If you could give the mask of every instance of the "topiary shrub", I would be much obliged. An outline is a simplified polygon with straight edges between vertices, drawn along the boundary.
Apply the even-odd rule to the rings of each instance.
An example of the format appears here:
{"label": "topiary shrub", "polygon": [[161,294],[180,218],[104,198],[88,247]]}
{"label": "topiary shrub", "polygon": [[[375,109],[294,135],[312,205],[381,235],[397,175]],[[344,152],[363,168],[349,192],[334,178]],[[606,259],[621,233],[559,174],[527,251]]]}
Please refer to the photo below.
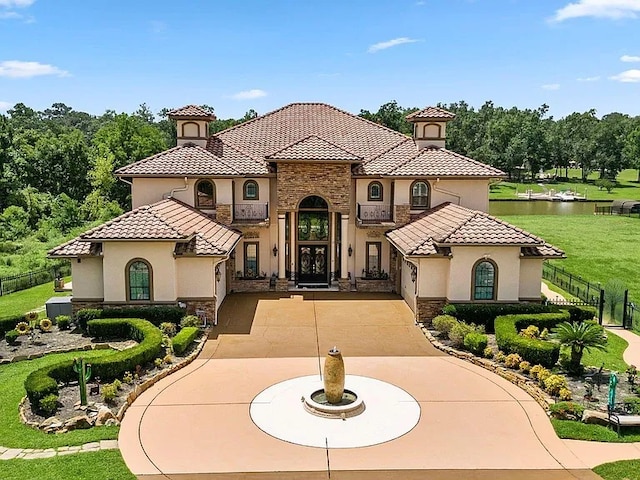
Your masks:
{"label": "topiary shrub", "polygon": [[59,330],[67,330],[70,328],[70,324],[71,320],[70,316],[64,315],[60,315],[55,318],[55,321],[57,325]]}
{"label": "topiary shrub", "polygon": [[530,362],[526,361],[522,361],[518,366],[518,369],[524,373],[528,373],[530,371],[531,367],[531,366]]}
{"label": "topiary shrub", "polygon": [[58,408],[58,401],[59,397],[54,394],[49,394],[44,397],[39,401],[38,406],[38,410],[48,417],[54,415]]}
{"label": "topiary shrub", "polygon": [[75,313],[75,321],[80,328],[84,331],[87,331],[87,324],[89,321],[101,318],[103,310],[98,309],[82,309]]}
{"label": "topiary shrub", "polygon": [[543,366],[538,364],[539,365],[534,365],[530,370],[530,374],[533,378],[537,380],[539,372],[543,370],[547,370]]}
{"label": "topiary shrub", "polygon": [[470,333],[478,331],[481,333],[484,333],[482,327],[478,327],[473,324],[469,324],[462,322],[457,322],[451,329],[449,332],[448,337],[452,342],[455,347],[464,347],[464,338]]}
{"label": "topiary shrub", "polygon": [[595,307],[587,306],[569,306],[567,309],[570,315],[570,322],[581,322],[585,321],[592,320],[596,317],[597,311]]}
{"label": "topiary shrub", "polygon": [[182,356],[187,349],[195,339],[198,335],[200,331],[198,327],[183,327],[180,331],[173,339],[173,348],[175,355]]}
{"label": "topiary shrub", "polygon": [[17,344],[17,340],[20,335],[16,330],[10,330],[5,333],[4,337],[6,341],[9,345],[15,345]]}
{"label": "topiary shrub", "polygon": [[504,362],[506,367],[509,368],[515,369],[519,368],[520,363],[524,360],[518,355],[520,354],[514,353],[507,355]]}
{"label": "topiary shrub", "polygon": [[578,403],[567,401],[562,401],[556,403],[549,406],[549,409],[551,417],[556,419],[563,420],[568,420],[581,421],[584,410],[584,407]]}
{"label": "topiary shrub", "polygon": [[484,354],[484,350],[487,348],[488,340],[487,335],[474,331],[469,333],[465,336],[463,341],[465,350],[467,350],[477,356],[480,356]]}
{"label": "topiary shrub", "polygon": [[567,388],[566,379],[560,375],[552,374],[543,380],[544,388],[547,393],[553,396],[558,396],[561,390]]}
{"label": "topiary shrub", "polygon": [[86,330],[86,323],[91,320],[102,318],[137,318],[146,320],[156,326],[164,322],[168,322],[178,324],[184,315],[184,309],[172,306],[149,306],[147,307],[133,307],[117,308],[95,309],[83,309],[76,313],[75,320],[83,330]]}
{"label": "topiary shrub", "polygon": [[495,323],[496,340],[500,349],[508,353],[518,353],[523,359],[528,361],[532,364],[540,364],[549,368],[553,367],[558,361],[560,350],[560,345],[554,342],[526,338],[518,335],[518,331],[532,324],[538,328],[550,328],[561,322],[566,321],[570,315],[566,312],[519,315],[508,315],[497,317]]}
{"label": "topiary shrub", "polygon": [[432,325],[434,329],[440,332],[443,336],[447,336],[453,327],[458,321],[455,317],[448,315],[440,315],[435,317],[432,321]]}
{"label": "topiary shrub", "polygon": [[[558,306],[532,303],[511,304],[489,303],[475,304],[471,303],[467,304],[452,304],[446,305],[443,309],[443,313],[455,316],[459,321],[463,321],[467,323],[474,323],[477,325],[483,325],[488,333],[494,333],[494,322],[497,316],[520,314],[534,314],[556,312],[560,310]],[[526,326],[520,328],[525,328]]]}

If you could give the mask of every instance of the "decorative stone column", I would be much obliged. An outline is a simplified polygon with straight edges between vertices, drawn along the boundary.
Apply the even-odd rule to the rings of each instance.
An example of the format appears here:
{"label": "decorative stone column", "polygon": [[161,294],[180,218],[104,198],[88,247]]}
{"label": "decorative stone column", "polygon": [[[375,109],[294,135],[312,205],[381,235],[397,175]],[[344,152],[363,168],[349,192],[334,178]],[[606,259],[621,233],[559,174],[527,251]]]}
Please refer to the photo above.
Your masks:
{"label": "decorative stone column", "polygon": [[285,262],[286,254],[286,250],[285,223],[286,217],[284,213],[280,213],[282,214],[278,214],[278,279],[285,279],[286,264]]}
{"label": "decorative stone column", "polygon": [[348,277],[348,258],[349,238],[348,231],[349,215],[343,214],[341,218],[341,267],[340,272],[343,279]]}

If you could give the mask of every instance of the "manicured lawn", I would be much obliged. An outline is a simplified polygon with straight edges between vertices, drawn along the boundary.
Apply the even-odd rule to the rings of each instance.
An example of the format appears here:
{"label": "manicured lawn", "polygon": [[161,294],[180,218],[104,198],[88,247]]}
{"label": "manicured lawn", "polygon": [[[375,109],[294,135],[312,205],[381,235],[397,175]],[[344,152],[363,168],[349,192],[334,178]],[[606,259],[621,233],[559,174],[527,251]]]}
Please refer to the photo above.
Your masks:
{"label": "manicured lawn", "polygon": [[565,251],[568,258],[564,260],[554,260],[552,263],[593,282],[599,282],[603,284],[612,279],[621,279],[629,289],[630,296],[636,303],[640,303],[640,286],[637,263],[640,256],[640,219],[621,216],[571,215],[519,215],[517,216],[502,216],[504,220],[542,237],[549,242]]}
{"label": "manicured lawn", "polygon": [[[50,355],[39,359],[8,364],[0,366],[0,446],[20,448],[49,448],[70,445],[76,445],[106,439],[116,439],[119,429],[118,427],[99,427],[86,430],[78,430],[58,435],[50,435],[29,427],[21,423],[18,413],[18,404],[25,395],[24,384],[25,379],[32,371],[45,365],[76,357],[80,354],[76,352],[64,354]],[[107,350],[81,353],[86,358],[92,358],[111,354],[114,352]],[[37,477],[21,477],[25,478],[39,478]],[[5,479],[0,473],[0,478]]]}
{"label": "manicured lawn", "polygon": [[587,424],[577,421],[551,419],[551,422],[559,438],[602,442],[617,443],[627,443],[640,442],[640,428],[622,428],[620,436],[612,429],[599,425],[593,425]]}
{"label": "manicured lawn", "polygon": [[74,454],[38,460],[25,460],[17,459],[5,461],[0,461],[0,479],[5,480],[24,480],[28,479],[47,480],[86,480],[90,479],[111,480],[135,480],[135,476],[128,470],[118,449],[95,452]]}
{"label": "manicured lawn", "polygon": [[[589,183],[584,183],[580,182],[581,174],[580,170],[569,170],[569,177],[578,180],[571,182],[545,183],[544,188],[539,185],[540,182],[526,183],[502,182],[491,187],[490,194],[490,200],[507,199],[513,199],[517,198],[516,193],[524,193],[529,189],[536,193],[543,193],[545,188],[549,190],[552,189],[557,192],[570,190],[586,196],[588,200],[640,199],[640,184],[636,182],[637,178],[637,170],[628,169],[623,171],[617,176],[618,185],[609,193],[604,189],[600,189],[592,183],[598,178],[598,173],[593,173],[588,177]],[[552,170],[548,172],[554,174]],[[564,176],[564,169],[562,173]]]}
{"label": "manicured lawn", "polygon": [[607,350],[603,351],[593,349],[589,352],[585,351],[582,361],[582,365],[599,367],[604,363],[605,368],[614,371],[623,372],[627,369],[628,365],[623,359],[623,353],[628,346],[628,342],[620,337],[610,332],[607,332],[608,337]]}
{"label": "manicured lawn", "polygon": [[634,460],[625,460],[603,464],[598,466],[593,469],[594,472],[599,475],[605,480],[640,480],[640,459]]}
{"label": "manicured lawn", "polygon": [[573,300],[577,298],[572,295],[561,288],[555,285],[549,281],[547,280],[542,280],[547,286],[551,291],[557,293],[563,297],[568,300]]}
{"label": "manicured lawn", "polygon": [[[50,298],[54,296],[64,296],[70,294],[67,292],[62,292],[58,293],[54,292],[53,282],[49,282],[41,285],[17,292],[6,295],[0,296],[0,318],[21,315],[30,311],[44,306],[45,302]],[[67,283],[71,281],[71,277],[66,277],[65,280]]]}

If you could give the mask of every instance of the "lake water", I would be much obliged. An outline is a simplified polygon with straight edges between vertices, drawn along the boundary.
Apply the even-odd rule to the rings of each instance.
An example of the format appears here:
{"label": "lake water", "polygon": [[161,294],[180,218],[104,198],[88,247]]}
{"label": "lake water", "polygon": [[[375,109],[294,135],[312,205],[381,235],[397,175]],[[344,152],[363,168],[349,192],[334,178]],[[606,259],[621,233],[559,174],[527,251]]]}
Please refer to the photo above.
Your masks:
{"label": "lake water", "polygon": [[605,205],[609,202],[585,202],[575,201],[571,202],[553,201],[528,201],[506,201],[494,200],[490,202],[489,213],[496,216],[511,215],[573,215],[577,214],[584,215],[593,214],[595,210],[595,205]]}

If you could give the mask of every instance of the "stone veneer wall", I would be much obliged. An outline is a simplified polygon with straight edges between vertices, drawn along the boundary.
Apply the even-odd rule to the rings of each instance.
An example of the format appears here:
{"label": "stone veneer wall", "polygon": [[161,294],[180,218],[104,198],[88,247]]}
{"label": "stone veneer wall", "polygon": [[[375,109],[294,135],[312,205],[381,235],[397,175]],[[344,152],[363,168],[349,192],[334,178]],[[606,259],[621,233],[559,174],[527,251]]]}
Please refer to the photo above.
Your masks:
{"label": "stone veneer wall", "polygon": [[232,279],[230,283],[230,287],[232,292],[253,292],[270,291],[270,278],[269,278],[257,280],[259,279]]}
{"label": "stone veneer wall", "polygon": [[216,221],[222,224],[227,225],[231,225],[232,221],[231,205],[227,204],[216,204]]}
{"label": "stone veneer wall", "polygon": [[442,309],[447,302],[445,298],[431,298],[417,297],[416,313],[417,321],[429,325],[434,317],[439,315],[442,313]]}
{"label": "stone veneer wall", "polygon": [[338,278],[339,291],[344,292],[350,292],[351,290],[351,280],[347,278],[347,279],[340,278],[339,280]]}
{"label": "stone veneer wall", "polygon": [[277,173],[277,187],[278,211],[290,211],[295,210],[302,199],[310,195],[320,195],[330,203],[332,210],[348,215],[350,211],[351,177],[351,166],[347,163],[295,163],[279,162]]}
{"label": "stone veneer wall", "polygon": [[396,225],[396,228],[409,223],[410,219],[410,206],[407,204],[400,204],[394,206],[395,210],[394,221]]}
{"label": "stone veneer wall", "polygon": [[368,279],[356,278],[356,290],[359,292],[376,292],[395,293],[395,283],[390,279],[385,280],[379,279]]}
{"label": "stone veneer wall", "polygon": [[180,299],[179,301],[186,303],[186,313],[190,315],[195,315],[196,310],[202,310],[205,312],[207,323],[211,325],[216,323],[216,318],[217,314],[216,309],[216,302],[213,298],[209,300],[201,299],[196,300],[184,299]]}
{"label": "stone veneer wall", "polygon": [[86,309],[99,309],[103,308],[103,303],[100,301],[93,301],[89,300],[89,301],[80,300],[76,301],[77,300],[72,299],[72,315],[75,315],[79,310]]}

